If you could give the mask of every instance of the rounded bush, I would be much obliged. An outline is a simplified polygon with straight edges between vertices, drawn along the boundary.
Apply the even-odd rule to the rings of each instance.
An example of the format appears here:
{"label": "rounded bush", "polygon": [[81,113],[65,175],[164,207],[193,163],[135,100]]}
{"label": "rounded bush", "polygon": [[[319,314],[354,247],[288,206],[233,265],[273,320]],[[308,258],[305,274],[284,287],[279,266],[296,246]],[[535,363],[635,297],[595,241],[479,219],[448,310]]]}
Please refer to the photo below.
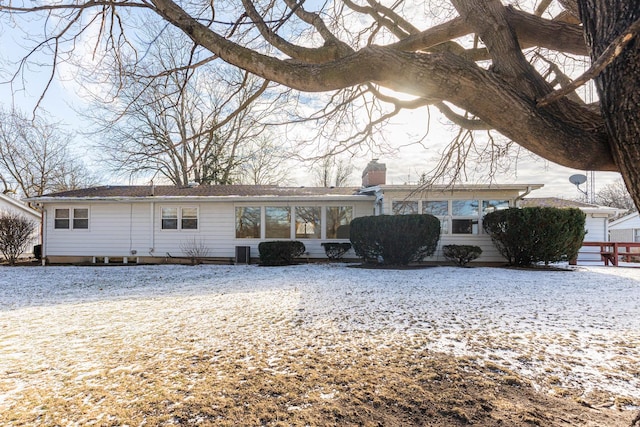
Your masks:
{"label": "rounded bush", "polygon": [[435,216],[427,214],[414,214],[412,215],[387,215],[360,217],[353,220],[350,225],[350,239],[356,254],[363,258],[365,262],[380,263],[387,265],[406,265],[413,262],[417,262],[434,253],[440,236],[440,222]]}
{"label": "rounded bush", "polygon": [[482,254],[482,250],[479,246],[469,245],[446,245],[442,247],[443,251],[443,254],[446,259],[454,263],[459,266],[464,266],[471,261],[475,260]]}
{"label": "rounded bush", "polygon": [[305,245],[299,241],[269,241],[259,243],[258,247],[261,265],[270,266],[289,265],[294,263],[294,259],[302,255],[306,250]]}
{"label": "rounded bush", "polygon": [[585,225],[586,215],[580,210],[575,208],[563,209],[548,207],[532,207],[523,209],[513,208],[492,212],[486,215],[483,220],[483,228],[491,237],[499,252],[506,258],[510,265],[527,266],[540,262],[547,264],[554,262],[569,261],[576,258],[585,236]]}

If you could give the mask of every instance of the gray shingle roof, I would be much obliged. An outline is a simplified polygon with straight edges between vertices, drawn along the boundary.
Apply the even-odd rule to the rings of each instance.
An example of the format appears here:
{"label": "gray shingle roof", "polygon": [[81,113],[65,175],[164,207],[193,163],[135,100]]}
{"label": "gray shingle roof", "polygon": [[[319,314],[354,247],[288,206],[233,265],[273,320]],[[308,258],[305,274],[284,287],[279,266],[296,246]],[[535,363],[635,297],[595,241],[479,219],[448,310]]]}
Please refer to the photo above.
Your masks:
{"label": "gray shingle roof", "polygon": [[[47,194],[41,197],[47,199],[52,198],[76,198],[80,199],[87,198],[136,198],[159,197],[227,197],[236,196],[240,197],[261,196],[287,197],[304,196],[342,196],[357,195],[358,188],[295,187],[264,186],[248,185],[223,185],[175,186],[159,185],[153,186],[147,185],[145,186],[102,186]],[[33,199],[37,201],[38,197]]]}

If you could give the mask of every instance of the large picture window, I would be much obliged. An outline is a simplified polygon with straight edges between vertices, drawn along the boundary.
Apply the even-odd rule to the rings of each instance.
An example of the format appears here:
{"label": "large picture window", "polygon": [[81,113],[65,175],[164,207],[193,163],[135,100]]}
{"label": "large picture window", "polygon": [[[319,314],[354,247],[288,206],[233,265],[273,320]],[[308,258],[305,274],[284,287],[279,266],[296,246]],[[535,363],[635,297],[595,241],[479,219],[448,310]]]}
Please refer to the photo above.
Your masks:
{"label": "large picture window", "polygon": [[452,234],[478,234],[479,212],[479,204],[478,200],[454,200],[452,203],[452,215],[451,228]]}
{"label": "large picture window", "polygon": [[417,214],[418,212],[418,201],[392,201],[392,211],[394,215],[398,215]]}
{"label": "large picture window", "polygon": [[483,200],[482,205],[482,216],[495,211],[500,210],[509,209],[509,200]]}
{"label": "large picture window", "polygon": [[265,207],[265,238],[284,238],[286,239],[291,237],[291,211],[289,207]]}
{"label": "large picture window", "polygon": [[441,234],[449,234],[449,202],[446,200],[441,200],[437,201],[422,201],[422,208],[423,214],[430,214],[437,217],[440,221],[441,227]]}
{"label": "large picture window", "polygon": [[295,234],[296,238],[312,238],[319,239],[321,236],[321,218],[320,220],[321,211],[321,207],[313,207],[297,206],[295,209],[295,228],[296,232]]}
{"label": "large picture window", "polygon": [[260,238],[261,214],[261,207],[235,207],[236,227],[236,238]]}
{"label": "large picture window", "polygon": [[326,239],[349,239],[349,225],[353,218],[353,208],[349,206],[326,207]]}

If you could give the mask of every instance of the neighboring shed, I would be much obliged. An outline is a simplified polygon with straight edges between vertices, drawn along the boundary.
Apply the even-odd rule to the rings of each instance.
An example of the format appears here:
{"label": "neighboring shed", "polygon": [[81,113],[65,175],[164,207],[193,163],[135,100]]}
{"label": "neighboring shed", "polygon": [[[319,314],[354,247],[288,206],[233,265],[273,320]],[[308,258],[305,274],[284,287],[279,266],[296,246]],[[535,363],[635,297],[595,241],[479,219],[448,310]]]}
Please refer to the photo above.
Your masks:
{"label": "neighboring shed", "polygon": [[0,213],[5,212],[16,213],[32,221],[36,225],[35,230],[30,247],[29,253],[22,254],[27,257],[32,251],[34,245],[40,243],[40,232],[41,214],[27,205],[16,199],[0,193]]}
{"label": "neighboring shed", "polygon": [[609,223],[609,229],[610,241],[617,242],[640,242],[640,217],[638,212],[633,212]]}

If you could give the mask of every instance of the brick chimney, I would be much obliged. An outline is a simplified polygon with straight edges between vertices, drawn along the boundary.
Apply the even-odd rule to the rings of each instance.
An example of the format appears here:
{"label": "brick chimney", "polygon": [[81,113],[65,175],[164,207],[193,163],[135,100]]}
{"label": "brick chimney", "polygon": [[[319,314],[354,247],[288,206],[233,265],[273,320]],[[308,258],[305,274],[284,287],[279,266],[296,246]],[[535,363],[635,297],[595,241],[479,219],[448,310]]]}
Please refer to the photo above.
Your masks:
{"label": "brick chimney", "polygon": [[384,185],[386,182],[386,165],[382,163],[378,163],[378,159],[373,159],[365,168],[362,174],[362,187],[369,187],[379,185]]}

